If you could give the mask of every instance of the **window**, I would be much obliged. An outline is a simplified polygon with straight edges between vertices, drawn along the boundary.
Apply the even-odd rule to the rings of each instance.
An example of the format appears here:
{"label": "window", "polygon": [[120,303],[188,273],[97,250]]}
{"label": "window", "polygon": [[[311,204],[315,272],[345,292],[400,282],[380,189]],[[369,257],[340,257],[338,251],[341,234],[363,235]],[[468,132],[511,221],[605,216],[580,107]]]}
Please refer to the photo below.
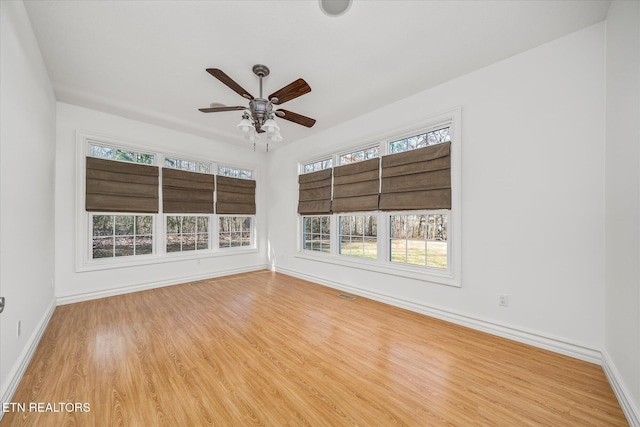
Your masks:
{"label": "window", "polygon": [[389,142],[389,153],[392,154],[424,147],[440,143],[451,141],[451,126],[447,126],[442,128],[424,133],[412,136],[399,140]]}
{"label": "window", "polygon": [[96,259],[152,254],[153,250],[153,216],[149,215],[102,215],[90,214],[92,227],[92,249],[91,258]]}
{"label": "window", "polygon": [[166,218],[166,253],[206,250],[209,249],[209,216],[178,216],[168,215]]}
{"label": "window", "polygon": [[368,148],[362,149],[351,153],[345,154],[340,155],[338,161],[339,165],[344,165],[358,162],[375,158],[379,157],[380,153],[379,146],[375,146]]}
{"label": "window", "polygon": [[229,167],[218,167],[218,174],[224,176],[236,178],[248,179],[252,179],[253,175],[252,171],[244,169]]}
{"label": "window", "polygon": [[424,266],[446,270],[448,265],[447,214],[437,214],[419,213],[421,214],[389,215],[389,228],[390,232],[389,247],[389,260],[394,263],[400,263]]}
{"label": "window", "polygon": [[206,158],[186,158],[177,153],[167,154],[135,143],[131,146],[125,142],[103,136],[77,131],[76,136],[76,165],[78,180],[76,187],[76,210],[79,219],[76,223],[76,271],[91,271],[231,255],[255,252],[258,248],[255,234],[256,192],[255,170],[229,165],[222,167],[213,160]]}
{"label": "window", "polygon": [[325,159],[309,163],[303,165],[302,169],[302,173],[306,173],[320,171],[320,170],[329,169],[333,167],[333,158],[328,158],[330,159]]}
{"label": "window", "polygon": [[[414,127],[392,130],[339,152],[328,154],[313,161],[300,161],[298,181],[298,225],[302,237],[297,257],[424,281],[459,287],[461,274],[461,141],[460,132],[461,108],[455,108],[426,119]],[[331,173],[327,180],[331,184],[319,183],[307,178],[322,171]]]}
{"label": "window", "polygon": [[303,249],[312,251],[325,252],[330,252],[331,246],[330,242],[331,234],[330,230],[331,220],[331,216],[305,216],[303,219]]}
{"label": "window", "polygon": [[219,248],[232,248],[252,246],[253,237],[252,222],[252,217],[246,216],[224,216],[219,218]]}
{"label": "window", "polygon": [[153,165],[155,161],[155,156],[152,154],[144,153],[101,145],[91,143],[89,146],[89,156],[94,157],[111,160],[116,160],[142,164]]}
{"label": "window", "polygon": [[174,158],[165,157],[165,167],[175,169],[185,170],[187,171],[205,173],[210,174],[212,169],[211,163],[178,159]]}
{"label": "window", "polygon": [[339,218],[338,230],[339,228],[339,253],[342,255],[347,255],[365,258],[377,258],[377,215],[341,215]]}

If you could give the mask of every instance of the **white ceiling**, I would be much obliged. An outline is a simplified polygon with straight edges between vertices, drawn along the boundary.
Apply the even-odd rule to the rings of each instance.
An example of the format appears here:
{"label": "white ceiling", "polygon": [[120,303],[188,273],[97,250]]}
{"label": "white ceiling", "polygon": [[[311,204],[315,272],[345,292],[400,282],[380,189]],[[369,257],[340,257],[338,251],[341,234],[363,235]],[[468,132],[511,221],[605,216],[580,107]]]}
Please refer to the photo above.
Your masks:
{"label": "white ceiling", "polygon": [[283,104],[283,108],[317,119],[316,125],[310,129],[278,119],[284,140],[276,145],[290,143],[401,99],[605,19],[610,2],[601,0],[561,1],[502,1],[376,1],[356,0],[346,15],[334,18],[322,14],[317,1],[196,1],[34,0],[25,3],[58,100],[210,138],[250,146],[234,128],[241,116],[240,111],[205,114],[197,110],[214,102],[230,105],[247,105],[245,100],[206,72],[204,68],[219,68],[255,96],[259,94],[258,79],[252,72],[252,65],[259,63],[267,65],[272,72],[264,81],[265,96],[301,77],[309,83],[313,92]]}

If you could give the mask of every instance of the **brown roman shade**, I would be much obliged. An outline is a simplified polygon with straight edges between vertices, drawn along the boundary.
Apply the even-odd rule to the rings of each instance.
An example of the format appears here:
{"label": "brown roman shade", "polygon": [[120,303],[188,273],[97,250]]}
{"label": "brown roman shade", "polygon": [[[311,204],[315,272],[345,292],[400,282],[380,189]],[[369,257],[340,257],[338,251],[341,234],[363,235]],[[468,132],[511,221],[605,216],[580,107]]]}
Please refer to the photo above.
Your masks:
{"label": "brown roman shade", "polygon": [[332,212],[346,212],[369,211],[378,210],[378,198],[380,182],[379,177],[379,158],[367,160],[334,168],[333,173],[333,195]]}
{"label": "brown roman shade", "polygon": [[299,175],[299,194],[298,213],[303,215],[326,214],[331,213],[331,185],[332,169],[328,168],[320,171]]}
{"label": "brown roman shade", "polygon": [[379,210],[451,209],[450,142],[435,145],[382,157],[382,186],[379,205]]}
{"label": "brown roman shade", "polygon": [[209,214],[214,213],[214,192],[215,186],[214,175],[193,172],[169,168],[163,168],[162,173],[163,205],[163,213],[194,213]]}
{"label": "brown roman shade", "polygon": [[217,199],[216,212],[219,214],[256,214],[255,196],[256,180],[251,180],[221,176],[217,176]]}
{"label": "brown roman shade", "polygon": [[86,193],[85,206],[87,211],[146,213],[158,213],[159,209],[158,196],[158,185],[159,167],[153,166],[87,157],[86,162]]}

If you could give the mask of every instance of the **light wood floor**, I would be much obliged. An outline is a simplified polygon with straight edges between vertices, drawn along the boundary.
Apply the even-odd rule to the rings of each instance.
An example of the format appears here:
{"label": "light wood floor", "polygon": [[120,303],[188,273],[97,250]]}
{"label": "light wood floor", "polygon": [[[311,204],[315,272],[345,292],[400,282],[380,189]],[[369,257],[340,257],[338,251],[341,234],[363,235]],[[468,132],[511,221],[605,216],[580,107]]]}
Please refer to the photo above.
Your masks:
{"label": "light wood floor", "polygon": [[627,424],[601,367],[362,298],[352,301],[337,298],[338,291],[280,274],[263,271],[152,290],[58,307],[12,402],[89,402],[90,412],[61,413],[7,412],[0,424],[4,426],[315,426],[539,426],[618,426]]}

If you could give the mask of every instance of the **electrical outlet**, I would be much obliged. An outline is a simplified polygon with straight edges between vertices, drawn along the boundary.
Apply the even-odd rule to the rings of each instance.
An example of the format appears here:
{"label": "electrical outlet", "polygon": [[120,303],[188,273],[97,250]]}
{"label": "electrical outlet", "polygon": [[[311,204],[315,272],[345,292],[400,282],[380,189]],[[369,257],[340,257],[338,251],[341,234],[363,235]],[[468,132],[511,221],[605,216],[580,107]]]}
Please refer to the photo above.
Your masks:
{"label": "electrical outlet", "polygon": [[507,307],[508,305],[508,294],[505,294],[502,293],[498,294],[499,299],[498,300],[498,305],[503,307]]}
{"label": "electrical outlet", "polygon": [[21,333],[21,320],[18,320],[17,325],[17,336],[20,337]]}

